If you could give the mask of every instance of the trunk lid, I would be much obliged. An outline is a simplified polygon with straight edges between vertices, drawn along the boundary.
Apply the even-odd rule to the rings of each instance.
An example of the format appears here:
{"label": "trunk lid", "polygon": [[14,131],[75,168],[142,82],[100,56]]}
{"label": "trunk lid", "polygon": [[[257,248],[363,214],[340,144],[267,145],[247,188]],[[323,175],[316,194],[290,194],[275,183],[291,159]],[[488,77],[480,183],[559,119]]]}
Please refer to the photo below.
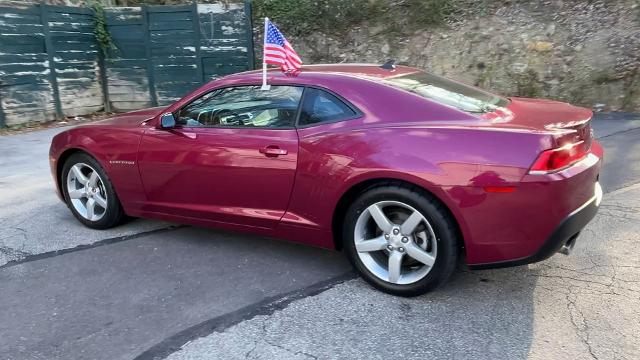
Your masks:
{"label": "trunk lid", "polygon": [[588,124],[592,116],[591,110],[566,103],[543,99],[517,98],[510,98],[510,104],[503,108],[498,108],[494,111],[482,115],[483,118],[490,121],[497,126],[502,127],[511,127],[524,128],[534,130],[572,129],[576,129]]}
{"label": "trunk lid", "polygon": [[[509,128],[527,129],[537,131],[567,133],[561,130],[575,130],[573,136],[567,134],[572,142],[585,141],[585,143],[590,144],[592,137],[592,133],[590,122],[593,114],[591,110],[566,103],[543,99],[519,98],[510,98],[510,104],[502,108],[498,108],[491,112],[485,113],[480,117],[491,122],[491,126]],[[562,137],[567,141],[566,137]]]}

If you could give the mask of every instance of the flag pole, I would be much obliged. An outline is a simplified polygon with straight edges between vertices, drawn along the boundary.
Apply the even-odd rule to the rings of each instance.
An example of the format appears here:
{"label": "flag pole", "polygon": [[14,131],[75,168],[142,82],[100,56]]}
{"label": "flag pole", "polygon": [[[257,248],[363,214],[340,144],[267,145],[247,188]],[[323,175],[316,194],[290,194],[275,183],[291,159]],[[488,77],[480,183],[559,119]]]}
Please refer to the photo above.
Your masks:
{"label": "flag pole", "polygon": [[262,85],[261,90],[269,90],[271,86],[267,84],[267,65],[265,59],[264,52],[266,48],[266,43],[268,28],[268,19],[266,16],[264,19],[264,25],[263,44],[263,48],[262,77]]}

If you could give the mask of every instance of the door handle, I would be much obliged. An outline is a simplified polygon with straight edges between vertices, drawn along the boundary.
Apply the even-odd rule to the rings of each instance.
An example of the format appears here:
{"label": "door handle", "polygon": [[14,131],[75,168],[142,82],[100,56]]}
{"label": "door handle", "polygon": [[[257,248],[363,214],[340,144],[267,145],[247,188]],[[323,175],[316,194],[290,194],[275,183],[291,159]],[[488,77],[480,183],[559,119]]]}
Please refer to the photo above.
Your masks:
{"label": "door handle", "polygon": [[268,146],[264,148],[262,148],[258,151],[266,156],[272,156],[274,157],[288,154],[288,151],[284,149],[280,149],[279,147],[275,146]]}

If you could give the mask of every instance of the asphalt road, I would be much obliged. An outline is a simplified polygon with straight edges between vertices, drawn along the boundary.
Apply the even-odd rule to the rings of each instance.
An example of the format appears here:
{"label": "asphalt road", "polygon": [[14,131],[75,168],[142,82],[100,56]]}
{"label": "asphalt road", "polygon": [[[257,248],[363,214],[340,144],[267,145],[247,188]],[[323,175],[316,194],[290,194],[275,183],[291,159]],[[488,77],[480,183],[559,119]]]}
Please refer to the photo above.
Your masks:
{"label": "asphalt road", "polygon": [[256,237],[138,219],[110,231],[93,231],[80,226],[54,194],[47,161],[48,142],[60,128],[0,137],[0,159],[0,349],[1,359],[141,359],[292,358],[408,358],[551,359],[640,359],[640,123],[640,117],[627,114],[599,115],[594,122],[595,131],[605,148],[605,167],[601,179],[606,193],[600,213],[582,234],[571,257],[557,255],[542,263],[504,270],[470,271],[462,265],[450,283],[435,292],[413,299],[396,298],[377,292],[353,276],[342,254]]}

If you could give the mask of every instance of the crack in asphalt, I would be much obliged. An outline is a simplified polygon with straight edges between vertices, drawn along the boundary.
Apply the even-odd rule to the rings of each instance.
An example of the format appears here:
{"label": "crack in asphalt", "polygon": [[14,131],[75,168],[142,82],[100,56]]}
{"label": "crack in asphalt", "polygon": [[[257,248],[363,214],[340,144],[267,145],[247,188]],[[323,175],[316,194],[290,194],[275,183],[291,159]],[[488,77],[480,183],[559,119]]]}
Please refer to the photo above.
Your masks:
{"label": "crack in asphalt", "polygon": [[[285,308],[294,301],[316,295],[332,288],[337,285],[349,280],[353,279],[357,276],[352,270],[346,273],[311,285],[288,293],[276,295],[234,311],[202,322],[175,334],[163,340],[134,358],[134,360],[156,360],[163,359],[167,357],[195,339],[207,336],[213,333],[221,332],[237,324],[256,317],[260,315],[270,315]],[[311,354],[301,353],[305,355],[312,356]],[[268,342],[266,342],[272,345],[277,346]]]}
{"label": "crack in asphalt", "polygon": [[599,140],[603,139],[617,135],[626,133],[631,132],[636,130],[640,130],[640,127],[636,127],[628,129],[619,131],[613,133],[598,137],[595,138]]}
{"label": "crack in asphalt", "polygon": [[[67,248],[41,253],[33,254],[24,252],[25,256],[22,258],[12,260],[0,266],[0,270],[30,262],[57,256],[65,254],[94,248],[125,241],[152,234],[175,230],[180,228],[187,227],[184,225],[172,225],[167,227],[126,235],[109,238],[101,240],[88,244],[82,244],[71,248]],[[11,249],[5,251],[16,250],[9,247],[3,247],[6,249]]]}
{"label": "crack in asphalt", "polygon": [[268,332],[267,330],[268,324],[265,318],[262,322],[261,331],[262,337],[254,342],[254,346],[245,354],[245,359],[251,359],[253,353],[258,347],[261,341],[271,346],[282,350],[288,353],[295,355],[302,355],[309,358],[318,360],[318,356],[305,352],[301,350],[295,352],[292,350],[286,347],[268,340],[267,337]]}
{"label": "crack in asphalt", "polygon": [[[0,245],[0,253],[10,259],[12,259],[8,261],[18,261],[23,259],[34,254],[32,254],[23,250],[26,244],[29,240],[28,233],[25,229],[21,227],[27,220],[29,218],[25,218],[20,221],[10,226],[3,225],[1,230],[3,234],[9,233],[11,235],[4,236],[0,238],[0,242],[9,239],[14,238],[17,236],[22,237],[22,249],[20,249],[4,245]],[[0,222],[1,223],[7,221],[3,219]]]}
{"label": "crack in asphalt", "polygon": [[636,220],[640,219],[640,206],[625,205],[619,204],[601,204],[600,208],[598,213],[602,215],[614,218],[628,220]]}
{"label": "crack in asphalt", "polygon": [[[564,292],[564,297],[566,301],[566,305],[570,320],[577,336],[584,345],[593,359],[598,359],[594,346],[591,341],[592,331],[589,323],[589,319],[585,315],[577,302],[581,294],[609,295],[620,296],[633,299],[640,299],[640,296],[636,297],[628,297],[627,294],[620,293],[619,290],[640,294],[640,289],[623,286],[619,283],[640,283],[640,281],[630,280],[625,280],[620,278],[620,269],[640,269],[640,265],[610,265],[598,264],[590,257],[586,257],[592,264],[592,266],[578,269],[572,269],[561,265],[550,263],[541,263],[539,266],[543,267],[543,272],[534,276],[542,278],[562,280],[563,286],[548,287],[538,284],[537,287],[553,293]],[[581,279],[571,276],[547,274],[545,273],[554,270],[560,270],[564,272],[572,272],[576,274],[587,276],[604,278],[602,282],[588,279]],[[609,270],[605,273],[595,273],[589,270],[596,270],[600,269]],[[604,287],[607,291],[601,291],[600,287]],[[587,288],[579,286],[587,284]]]}
{"label": "crack in asphalt", "polygon": [[33,254],[17,249],[8,246],[4,246],[0,245],[0,254],[1,254],[8,257],[9,258],[21,260]]}
{"label": "crack in asphalt", "polygon": [[[591,340],[592,332],[587,318],[577,303],[579,294],[580,295],[585,293],[576,290],[584,290],[584,288],[570,283],[568,286],[551,288],[538,284],[537,287],[548,291],[552,293],[558,293],[558,290],[565,290],[564,295],[566,306],[570,321],[578,338],[585,346],[590,355],[594,359],[598,359],[594,346]],[[589,276],[605,276],[611,279],[610,283],[606,283],[583,280],[565,276],[554,276],[539,274],[538,277],[547,278],[560,279],[564,281],[574,281],[599,285],[607,287],[609,290],[608,292],[598,291],[590,287],[587,293],[591,293],[600,295],[604,294],[621,296],[622,294],[615,292],[614,286],[617,276],[617,271],[615,266],[606,266],[614,271],[613,275],[605,275],[584,273]],[[572,271],[576,271],[562,267],[545,264],[546,269],[559,269]]]}
{"label": "crack in asphalt", "polygon": [[[247,352],[245,353],[244,358],[246,359],[250,359],[253,352],[257,349],[259,342],[259,340],[255,341],[254,342],[253,347]],[[186,347],[186,344],[185,345]]]}
{"label": "crack in asphalt", "polygon": [[640,206],[633,206],[617,204],[610,204],[612,205],[606,204],[602,204],[600,209],[609,209],[633,213],[640,213]]}
{"label": "crack in asphalt", "polygon": [[24,259],[32,255],[32,253],[23,250],[25,246],[28,240],[27,231],[20,227],[14,226],[7,229],[3,229],[3,232],[6,231],[13,232],[13,234],[0,238],[0,242],[7,239],[13,238],[19,236],[23,238],[22,249],[8,246],[0,244],[0,255],[2,255],[9,259],[11,259],[6,262],[15,261],[19,261]]}
{"label": "crack in asphalt", "polygon": [[[570,286],[567,293],[565,296],[567,303],[567,309],[569,313],[570,320],[576,332],[576,335],[581,339],[582,343],[586,346],[589,353],[593,359],[598,359],[590,342],[590,337],[589,326],[586,318],[583,313],[580,309],[576,304],[577,297],[573,294]],[[578,314],[578,319],[574,316],[574,312]],[[582,324],[578,324],[578,320]]]}
{"label": "crack in asphalt", "polygon": [[[597,276],[606,278],[609,282],[598,281],[594,280],[578,278],[572,276],[560,275],[554,275],[542,273],[533,275],[529,275],[542,278],[553,279],[557,279],[565,281],[571,281],[579,284],[583,284],[587,286],[587,288],[578,287],[576,284],[570,285],[572,286],[592,291],[601,294],[607,294],[621,296],[625,295],[615,292],[615,290],[621,290],[630,292],[636,294],[640,294],[640,289],[635,289],[637,288],[623,286],[617,282],[622,280],[618,278],[618,271],[617,266],[613,265],[607,266],[612,269],[612,274],[608,275],[602,274],[595,274],[583,273],[573,270],[576,273],[588,276]],[[590,286],[596,286],[605,287],[609,292],[598,291]],[[630,280],[632,281],[620,281],[624,283],[640,283],[640,281]],[[571,270],[558,267],[552,267],[564,271]]]}

